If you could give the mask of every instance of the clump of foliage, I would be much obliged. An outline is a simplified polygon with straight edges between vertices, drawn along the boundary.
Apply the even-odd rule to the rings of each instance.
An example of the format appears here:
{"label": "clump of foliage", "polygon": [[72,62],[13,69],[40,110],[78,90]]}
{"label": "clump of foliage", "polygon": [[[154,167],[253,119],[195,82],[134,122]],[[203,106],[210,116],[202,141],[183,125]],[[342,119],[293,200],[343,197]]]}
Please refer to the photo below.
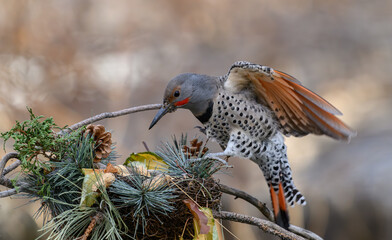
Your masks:
{"label": "clump of foliage", "polygon": [[77,131],[62,135],[57,134],[55,133],[64,129],[56,125],[52,117],[43,119],[43,116],[36,116],[29,107],[27,108],[30,114],[30,119],[22,122],[23,123],[17,121],[13,128],[5,133],[1,133],[0,137],[4,139],[4,148],[7,141],[11,139],[14,139],[13,149],[18,152],[18,157],[21,161],[21,169],[23,173],[32,174],[36,177],[36,181],[42,183],[38,192],[42,197],[45,191],[46,192],[50,191],[48,184],[44,184],[47,182],[47,173],[51,172],[54,163],[59,162],[66,158],[69,153],[71,148],[79,141],[81,129]]}
{"label": "clump of foliage", "polygon": [[26,120],[21,123],[17,121],[14,127],[10,130],[0,135],[4,140],[4,148],[6,142],[10,139],[14,140],[13,149],[19,153],[19,158],[22,162],[21,166],[23,171],[36,173],[42,170],[50,170],[50,164],[47,162],[41,159],[42,158],[53,161],[59,161],[65,157],[71,145],[78,141],[81,129],[78,131],[73,132],[69,134],[60,135],[56,134],[56,131],[60,131],[64,129],[56,125],[52,117],[44,119],[44,116],[37,116],[33,113],[31,108],[27,108],[30,114],[30,120]]}
{"label": "clump of foliage", "polygon": [[198,233],[193,231],[195,223],[188,220],[193,218],[194,211],[190,210],[183,202],[193,200],[197,205],[216,210],[220,209],[220,195],[219,188],[212,175],[220,169],[221,165],[206,157],[207,149],[197,139],[192,141],[190,146],[187,146],[187,138],[183,134],[178,141],[175,136],[172,143],[163,143],[158,153],[147,152],[130,155],[123,165],[112,165],[119,157],[114,151],[110,133],[106,132],[103,126],[87,125],[87,130],[81,129],[69,133],[57,126],[52,119],[34,115],[29,108],[30,120],[19,122],[9,131],[0,135],[6,141],[14,139],[14,149],[19,153],[22,169],[18,182],[23,182],[23,187],[29,191],[23,195],[33,201],[41,200],[41,206],[36,215],[43,214],[45,224],[42,229],[43,237],[51,239],[142,239],[147,237],[151,239],[171,239],[178,238],[187,239],[195,237]]}

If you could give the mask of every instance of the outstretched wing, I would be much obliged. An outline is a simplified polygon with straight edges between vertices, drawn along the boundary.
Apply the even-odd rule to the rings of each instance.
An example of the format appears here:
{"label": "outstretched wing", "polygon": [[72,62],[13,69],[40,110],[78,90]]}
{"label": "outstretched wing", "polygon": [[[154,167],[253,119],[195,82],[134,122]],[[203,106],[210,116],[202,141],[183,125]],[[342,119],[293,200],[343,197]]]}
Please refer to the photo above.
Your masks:
{"label": "outstretched wing", "polygon": [[324,99],[305,87],[297,80],[293,77],[287,74],[268,67],[246,62],[237,62],[231,67],[224,85],[225,89],[235,92],[238,92],[245,89],[249,89],[254,92],[261,102],[266,103],[273,111],[280,123],[285,135],[303,136],[311,133],[319,135],[324,134],[336,139],[349,141],[356,133],[352,130],[334,115],[341,115],[341,112]]}

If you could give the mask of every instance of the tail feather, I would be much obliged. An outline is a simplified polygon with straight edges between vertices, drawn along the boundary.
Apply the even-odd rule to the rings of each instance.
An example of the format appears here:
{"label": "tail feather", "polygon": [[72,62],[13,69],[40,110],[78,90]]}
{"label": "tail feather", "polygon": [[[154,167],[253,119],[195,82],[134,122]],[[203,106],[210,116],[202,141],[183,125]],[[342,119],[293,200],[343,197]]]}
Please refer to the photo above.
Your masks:
{"label": "tail feather", "polygon": [[278,193],[276,193],[271,183],[270,186],[270,192],[273,209],[275,220],[276,223],[280,226],[286,229],[288,229],[290,225],[289,222],[289,216],[286,202],[284,193],[283,188],[281,183],[279,183],[279,188]]}
{"label": "tail feather", "polygon": [[273,187],[271,183],[270,185],[270,194],[273,210],[275,218],[276,219],[279,213],[279,204],[277,196]]}
{"label": "tail feather", "polygon": [[290,224],[289,223],[289,216],[287,207],[286,202],[285,196],[282,185],[280,182],[279,185],[278,197],[279,203],[279,213],[277,221],[280,221],[282,226],[286,229],[288,229]]}

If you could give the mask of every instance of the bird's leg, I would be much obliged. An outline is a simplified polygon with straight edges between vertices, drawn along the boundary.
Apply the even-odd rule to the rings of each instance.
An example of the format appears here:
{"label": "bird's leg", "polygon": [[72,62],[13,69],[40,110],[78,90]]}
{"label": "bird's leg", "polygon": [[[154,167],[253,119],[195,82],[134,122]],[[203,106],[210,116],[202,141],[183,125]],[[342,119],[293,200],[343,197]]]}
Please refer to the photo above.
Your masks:
{"label": "bird's leg", "polygon": [[[220,162],[224,164],[224,165],[228,165],[227,160],[231,155],[230,155],[224,151],[223,152],[213,153],[209,153],[205,155],[205,158],[207,158],[215,160]],[[222,158],[222,157],[226,157],[226,160]]]}
{"label": "bird's leg", "polygon": [[201,158],[192,159],[192,161],[199,161],[203,159],[210,159],[215,160],[221,163],[226,166],[229,166],[226,160],[225,160],[220,157],[228,157],[232,155],[228,152],[224,151],[223,152],[213,153],[209,153],[205,155]]}
{"label": "bird's leg", "polygon": [[[227,166],[228,166],[227,159],[230,157],[235,155],[235,143],[236,135],[235,133],[231,133],[230,136],[230,138],[225,148],[223,148],[223,145],[219,145],[225,150],[223,152],[211,153],[209,153],[203,156],[203,158],[207,158],[212,159],[218,161]],[[222,157],[226,157],[226,160],[222,159]],[[200,158],[198,159],[194,159],[196,160],[200,160]]]}
{"label": "bird's leg", "polygon": [[226,157],[230,157],[233,155],[229,153],[225,150],[226,151],[215,153],[208,153],[206,156],[206,158],[215,158]]}
{"label": "bird's leg", "polygon": [[[209,153],[203,156],[205,157],[202,158],[207,158],[215,160],[220,162],[227,166],[228,166],[227,159],[230,157],[235,155],[232,146],[233,148],[233,142],[231,141],[230,140],[227,146],[224,151],[215,153]],[[221,158],[225,157],[226,159],[226,160]]]}

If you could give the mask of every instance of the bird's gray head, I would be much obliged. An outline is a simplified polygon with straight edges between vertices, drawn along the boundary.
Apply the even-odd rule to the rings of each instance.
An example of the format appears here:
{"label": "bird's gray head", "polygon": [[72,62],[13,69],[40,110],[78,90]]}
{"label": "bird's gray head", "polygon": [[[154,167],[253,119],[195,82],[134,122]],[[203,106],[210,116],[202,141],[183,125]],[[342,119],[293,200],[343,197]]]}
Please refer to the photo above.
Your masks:
{"label": "bird's gray head", "polygon": [[154,118],[149,128],[150,129],[167,113],[175,111],[178,108],[182,108],[189,109],[196,117],[202,115],[206,111],[209,106],[209,102],[211,102],[217,92],[218,84],[217,77],[213,77],[209,76],[190,73],[185,73],[177,76],[170,81],[167,86],[164,94],[163,105]]}

